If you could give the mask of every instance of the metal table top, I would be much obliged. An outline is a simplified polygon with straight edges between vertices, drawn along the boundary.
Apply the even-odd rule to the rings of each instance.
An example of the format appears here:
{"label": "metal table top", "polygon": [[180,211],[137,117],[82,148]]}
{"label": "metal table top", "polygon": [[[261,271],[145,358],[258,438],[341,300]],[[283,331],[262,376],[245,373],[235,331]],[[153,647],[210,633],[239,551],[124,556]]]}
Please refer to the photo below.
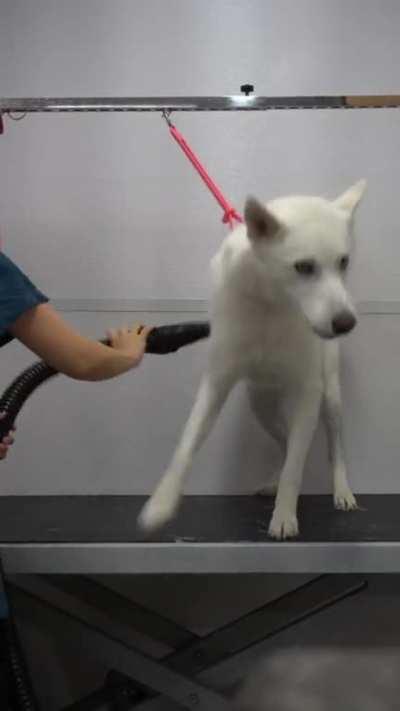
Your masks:
{"label": "metal table top", "polygon": [[248,496],[186,496],[176,520],[146,541],[136,527],[136,519],[146,497],[140,496],[64,496],[0,497],[0,551],[5,569],[13,573],[77,573],[81,574],[122,573],[192,573],[196,574],[237,573],[400,573],[400,495],[359,495],[360,510],[347,513],[333,510],[332,496],[303,496],[299,503],[300,536],[294,541],[275,542],[268,539],[268,525],[273,505],[272,499]]}

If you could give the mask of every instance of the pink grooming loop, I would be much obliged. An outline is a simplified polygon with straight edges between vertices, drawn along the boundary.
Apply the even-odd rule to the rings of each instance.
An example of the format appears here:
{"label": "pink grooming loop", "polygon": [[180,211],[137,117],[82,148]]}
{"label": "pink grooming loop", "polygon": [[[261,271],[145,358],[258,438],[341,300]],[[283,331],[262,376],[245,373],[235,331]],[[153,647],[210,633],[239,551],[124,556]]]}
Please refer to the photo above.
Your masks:
{"label": "pink grooming loop", "polygon": [[166,115],[164,115],[168,123],[170,133],[175,140],[179,145],[192,164],[223,210],[224,211],[223,222],[227,224],[233,229],[235,221],[242,223],[243,219],[240,215],[226,199],[218,187],[204,168],[200,161],[176,127],[172,124]]}

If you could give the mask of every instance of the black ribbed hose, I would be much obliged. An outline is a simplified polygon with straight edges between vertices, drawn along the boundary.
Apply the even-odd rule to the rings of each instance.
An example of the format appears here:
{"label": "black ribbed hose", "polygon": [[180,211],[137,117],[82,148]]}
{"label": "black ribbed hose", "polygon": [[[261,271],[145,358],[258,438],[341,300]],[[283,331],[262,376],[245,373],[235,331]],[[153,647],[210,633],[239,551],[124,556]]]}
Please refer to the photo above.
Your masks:
{"label": "black ribbed hose", "polygon": [[35,696],[19,640],[8,598],[2,570],[0,565],[0,677],[1,681],[0,690],[0,705],[1,711],[39,711],[39,706]]}
{"label": "black ribbed hose", "polygon": [[[58,374],[56,370],[42,361],[37,361],[21,373],[6,389],[0,399],[0,412],[4,412],[4,417],[0,422],[0,441],[11,430],[22,407],[31,394],[43,383]],[[210,324],[206,322],[191,322],[155,327],[150,333],[147,339],[146,352],[154,354],[166,354],[174,352],[187,345],[208,337],[210,333]],[[0,346],[11,340],[12,336],[6,335],[0,339]],[[108,344],[104,339],[101,343]]]}

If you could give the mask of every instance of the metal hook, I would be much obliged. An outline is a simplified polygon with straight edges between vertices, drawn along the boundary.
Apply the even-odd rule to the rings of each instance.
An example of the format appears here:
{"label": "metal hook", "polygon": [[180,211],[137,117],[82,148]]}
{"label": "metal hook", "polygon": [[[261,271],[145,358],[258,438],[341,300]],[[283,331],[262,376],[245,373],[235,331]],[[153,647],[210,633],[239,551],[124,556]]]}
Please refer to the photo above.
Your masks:
{"label": "metal hook", "polygon": [[15,121],[19,121],[25,118],[27,114],[26,112],[21,113],[17,114],[10,111],[8,111],[7,114],[9,118]]}
{"label": "metal hook", "polygon": [[167,109],[164,109],[162,112],[162,118],[164,118],[170,128],[173,127],[173,124],[170,118],[171,114],[171,110]]}

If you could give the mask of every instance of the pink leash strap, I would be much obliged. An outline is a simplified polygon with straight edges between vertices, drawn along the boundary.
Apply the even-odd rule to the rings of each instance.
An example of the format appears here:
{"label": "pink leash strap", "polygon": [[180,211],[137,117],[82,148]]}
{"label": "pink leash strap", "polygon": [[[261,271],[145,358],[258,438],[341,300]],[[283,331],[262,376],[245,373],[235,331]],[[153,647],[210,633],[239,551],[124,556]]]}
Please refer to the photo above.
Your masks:
{"label": "pink leash strap", "polygon": [[196,155],[187,143],[182,135],[169,119],[165,112],[164,117],[167,121],[170,133],[175,140],[179,145],[194,167],[223,210],[224,211],[223,222],[227,224],[233,229],[235,221],[242,224],[243,220],[241,216],[226,199],[216,184],[212,179]]}

